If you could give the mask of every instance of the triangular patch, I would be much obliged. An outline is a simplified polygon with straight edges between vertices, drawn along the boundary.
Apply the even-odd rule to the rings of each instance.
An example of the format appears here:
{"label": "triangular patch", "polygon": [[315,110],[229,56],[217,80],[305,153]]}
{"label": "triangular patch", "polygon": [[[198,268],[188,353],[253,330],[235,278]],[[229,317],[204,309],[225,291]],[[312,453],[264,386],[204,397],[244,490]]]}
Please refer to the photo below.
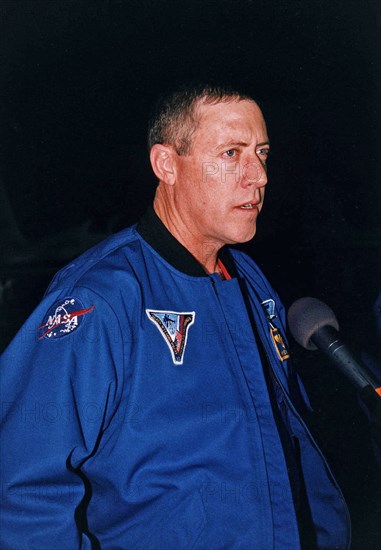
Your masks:
{"label": "triangular patch", "polygon": [[182,364],[187,341],[189,327],[194,323],[195,316],[195,312],[179,312],[155,310],[146,309],[147,316],[157,327],[168,345],[171,352],[174,364]]}

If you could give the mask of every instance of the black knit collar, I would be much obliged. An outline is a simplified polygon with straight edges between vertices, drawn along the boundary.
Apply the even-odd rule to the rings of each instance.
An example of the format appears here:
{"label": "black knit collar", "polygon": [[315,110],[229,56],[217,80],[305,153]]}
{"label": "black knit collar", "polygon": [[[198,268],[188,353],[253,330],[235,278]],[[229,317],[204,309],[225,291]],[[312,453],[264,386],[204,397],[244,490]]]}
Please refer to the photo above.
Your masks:
{"label": "black knit collar", "polygon": [[[140,220],[137,226],[137,230],[143,239],[161,256],[174,267],[185,274],[192,276],[201,277],[208,276],[202,266],[186,248],[172,235],[161,221],[151,206],[146,212]],[[236,275],[234,263],[228,249],[224,247],[219,253],[219,257],[232,277]]]}

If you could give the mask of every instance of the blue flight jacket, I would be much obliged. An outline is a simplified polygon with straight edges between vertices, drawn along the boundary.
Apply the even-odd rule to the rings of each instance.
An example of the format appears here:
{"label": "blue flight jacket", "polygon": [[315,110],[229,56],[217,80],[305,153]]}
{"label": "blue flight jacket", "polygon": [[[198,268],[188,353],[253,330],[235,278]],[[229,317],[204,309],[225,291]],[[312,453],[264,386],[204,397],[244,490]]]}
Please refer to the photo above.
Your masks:
{"label": "blue flight jacket", "polygon": [[284,310],[276,294],[254,262],[241,252],[230,250],[237,276],[225,281],[212,274],[182,272],[154,249],[134,226],[106,240],[57,273],[44,298],[3,355],[1,367],[2,435],[2,504],[0,532],[2,550],[101,548],[107,550],[294,550],[300,547],[295,498],[287,466],[287,457],[274,416],[263,366],[269,364],[277,402],[298,453],[308,506],[315,528],[318,549],[345,549],[349,547],[349,517],[344,499],[321,453],[290,398],[296,379],[286,358]]}

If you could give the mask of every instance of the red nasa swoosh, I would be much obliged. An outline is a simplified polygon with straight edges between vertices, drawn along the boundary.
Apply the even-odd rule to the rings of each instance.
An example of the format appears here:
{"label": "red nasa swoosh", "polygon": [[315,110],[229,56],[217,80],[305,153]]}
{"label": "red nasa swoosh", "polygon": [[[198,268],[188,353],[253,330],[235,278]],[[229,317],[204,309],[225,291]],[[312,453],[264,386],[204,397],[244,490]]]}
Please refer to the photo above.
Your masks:
{"label": "red nasa swoosh", "polygon": [[[90,312],[94,309],[95,305],[93,305],[89,308],[85,309],[74,312],[69,313],[66,315],[62,316],[63,320],[59,322],[55,322],[52,327],[39,337],[39,339],[41,339],[54,329],[61,324],[64,324],[68,322],[71,318],[84,315]],[[47,323],[37,328],[39,330],[49,325]]]}

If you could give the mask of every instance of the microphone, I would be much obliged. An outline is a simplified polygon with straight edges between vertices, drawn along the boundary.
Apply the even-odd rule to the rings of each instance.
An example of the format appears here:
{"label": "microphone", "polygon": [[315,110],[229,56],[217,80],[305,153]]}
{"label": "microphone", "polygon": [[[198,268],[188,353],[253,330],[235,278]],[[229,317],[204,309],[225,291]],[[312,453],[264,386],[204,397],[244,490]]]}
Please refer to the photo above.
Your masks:
{"label": "microphone", "polygon": [[297,299],[290,307],[288,313],[288,322],[290,331],[295,340],[303,347],[308,350],[320,349],[329,359],[350,381],[360,392],[361,396],[367,403],[372,400],[375,407],[374,397],[378,400],[377,409],[381,401],[381,384],[365,365],[360,362],[342,339],[339,330],[339,325],[335,315],[329,306],[317,299],[310,297]]}

